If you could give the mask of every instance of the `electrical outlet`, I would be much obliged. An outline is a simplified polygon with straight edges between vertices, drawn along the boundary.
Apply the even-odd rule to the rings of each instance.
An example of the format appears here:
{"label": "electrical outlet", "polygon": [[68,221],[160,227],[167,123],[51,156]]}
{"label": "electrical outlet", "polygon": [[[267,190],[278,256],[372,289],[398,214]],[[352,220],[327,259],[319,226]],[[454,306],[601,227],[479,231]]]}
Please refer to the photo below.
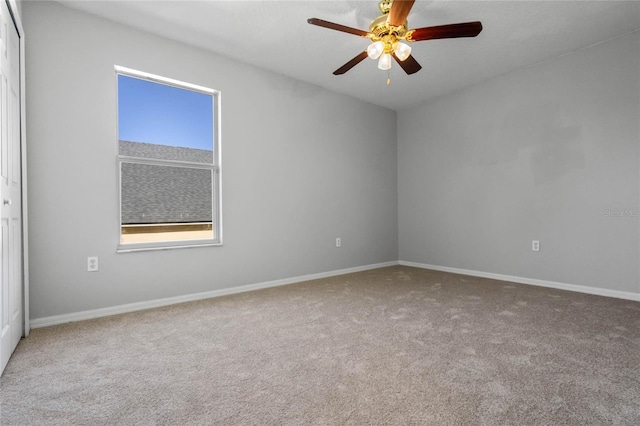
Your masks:
{"label": "electrical outlet", "polygon": [[539,250],[540,252],[540,242],[537,240],[533,240],[532,243],[532,251],[538,252]]}
{"label": "electrical outlet", "polygon": [[97,272],[99,269],[98,257],[94,257],[88,257],[87,266],[87,271],[90,272]]}
{"label": "electrical outlet", "polygon": [[341,247],[341,238],[339,237],[337,238],[336,239],[336,247]]}

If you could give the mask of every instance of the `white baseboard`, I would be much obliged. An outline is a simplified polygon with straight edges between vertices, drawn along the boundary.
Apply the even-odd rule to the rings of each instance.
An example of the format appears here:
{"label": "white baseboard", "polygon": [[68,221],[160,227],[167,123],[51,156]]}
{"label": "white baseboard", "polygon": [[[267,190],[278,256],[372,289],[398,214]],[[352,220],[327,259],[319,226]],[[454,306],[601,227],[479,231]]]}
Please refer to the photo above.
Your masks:
{"label": "white baseboard", "polygon": [[399,261],[399,265],[407,266],[471,276],[486,278],[523,284],[532,285],[576,292],[636,301],[640,301],[640,293],[634,293],[607,289],[555,282],[491,273],[440,266],[404,261]]}
{"label": "white baseboard", "polygon": [[255,290],[285,285],[312,280],[347,274],[385,267],[399,265],[398,261],[387,262],[356,267],[277,280],[228,288],[193,294],[153,300],[85,311],[33,319],[29,322],[31,329],[46,327],[65,323],[85,320],[143,310],[187,302],[223,296]]}
{"label": "white baseboard", "polygon": [[39,318],[30,320],[30,325],[32,329],[91,319],[154,308],[187,302],[217,297],[290,284],[386,267],[400,265],[498,280],[596,295],[636,301],[640,301],[640,293],[627,292],[534,279],[470,270],[404,261],[391,261],[382,263],[368,265],[271,281],[228,288],[199,293],[147,301],[85,311]]}

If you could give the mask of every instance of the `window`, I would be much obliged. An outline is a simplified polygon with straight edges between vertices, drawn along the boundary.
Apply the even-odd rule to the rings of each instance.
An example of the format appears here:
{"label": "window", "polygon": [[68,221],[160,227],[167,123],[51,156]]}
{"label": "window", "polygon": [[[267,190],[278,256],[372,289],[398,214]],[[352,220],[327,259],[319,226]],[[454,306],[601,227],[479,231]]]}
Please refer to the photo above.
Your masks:
{"label": "window", "polygon": [[214,90],[116,66],[117,90],[117,161],[119,192],[119,251],[123,251],[221,244],[220,167],[220,144],[219,139],[220,93]]}

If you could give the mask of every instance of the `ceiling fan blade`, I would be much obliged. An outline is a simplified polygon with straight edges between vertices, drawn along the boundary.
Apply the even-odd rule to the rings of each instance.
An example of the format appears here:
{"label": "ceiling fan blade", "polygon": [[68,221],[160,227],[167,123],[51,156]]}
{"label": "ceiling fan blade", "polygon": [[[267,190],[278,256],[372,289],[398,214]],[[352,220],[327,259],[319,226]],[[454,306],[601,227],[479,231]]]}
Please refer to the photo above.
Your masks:
{"label": "ceiling fan blade", "polygon": [[341,67],[332,73],[335,75],[341,75],[347,72],[348,71],[367,57],[367,51],[363,51],[355,57]]}
{"label": "ceiling fan blade", "polygon": [[419,71],[422,67],[415,59],[412,55],[408,55],[410,56],[402,62],[393,52],[392,56],[396,61],[403,69],[408,75],[413,74]]}
{"label": "ceiling fan blade", "polygon": [[365,31],[358,29],[338,24],[316,18],[311,18],[306,21],[310,24],[331,29],[352,34],[357,35],[362,37],[366,37],[369,33]]}
{"label": "ceiling fan blade", "polygon": [[456,38],[463,37],[476,37],[482,30],[482,24],[479,21],[471,22],[419,28],[408,32],[407,39],[409,41],[418,41],[434,39]]}
{"label": "ceiling fan blade", "polygon": [[389,17],[388,21],[390,25],[398,27],[404,25],[407,19],[407,17],[415,1],[416,0],[393,0],[391,7],[389,11]]}

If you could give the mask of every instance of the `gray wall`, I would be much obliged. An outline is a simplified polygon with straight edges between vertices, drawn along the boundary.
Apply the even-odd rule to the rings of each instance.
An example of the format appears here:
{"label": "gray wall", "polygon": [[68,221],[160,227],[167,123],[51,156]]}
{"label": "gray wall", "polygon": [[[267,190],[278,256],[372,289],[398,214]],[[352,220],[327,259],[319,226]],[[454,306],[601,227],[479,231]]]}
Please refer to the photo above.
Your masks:
{"label": "gray wall", "polygon": [[[400,259],[407,261],[639,293],[639,219],[625,214],[639,211],[640,34],[613,40],[497,78],[406,111],[396,113],[312,86],[50,3],[25,2],[23,16],[27,37],[27,106],[28,130],[31,317],[36,318],[225,288]],[[118,235],[116,174],[115,91],[115,64],[222,90],[224,247],[115,254]],[[100,256],[100,273],[86,273],[86,256]],[[529,250],[532,238],[542,241],[539,254]],[[343,248],[333,247],[337,236],[343,238]]]}
{"label": "gray wall", "polygon": [[[395,112],[239,63],[197,49],[134,30],[52,3],[26,2],[23,13],[27,35],[27,96],[31,318],[37,318],[168,297],[397,260],[397,157]],[[118,235],[116,176],[115,77],[115,64],[222,90],[222,145],[224,246],[216,247],[115,254]],[[100,272],[86,273],[87,256],[100,256]],[[343,248],[335,248],[335,237],[342,236]]]}
{"label": "gray wall", "polygon": [[[483,83],[398,114],[399,258],[405,261],[639,293],[639,200],[640,34],[636,33],[599,44]],[[540,239],[541,252],[531,252],[531,242]]]}

